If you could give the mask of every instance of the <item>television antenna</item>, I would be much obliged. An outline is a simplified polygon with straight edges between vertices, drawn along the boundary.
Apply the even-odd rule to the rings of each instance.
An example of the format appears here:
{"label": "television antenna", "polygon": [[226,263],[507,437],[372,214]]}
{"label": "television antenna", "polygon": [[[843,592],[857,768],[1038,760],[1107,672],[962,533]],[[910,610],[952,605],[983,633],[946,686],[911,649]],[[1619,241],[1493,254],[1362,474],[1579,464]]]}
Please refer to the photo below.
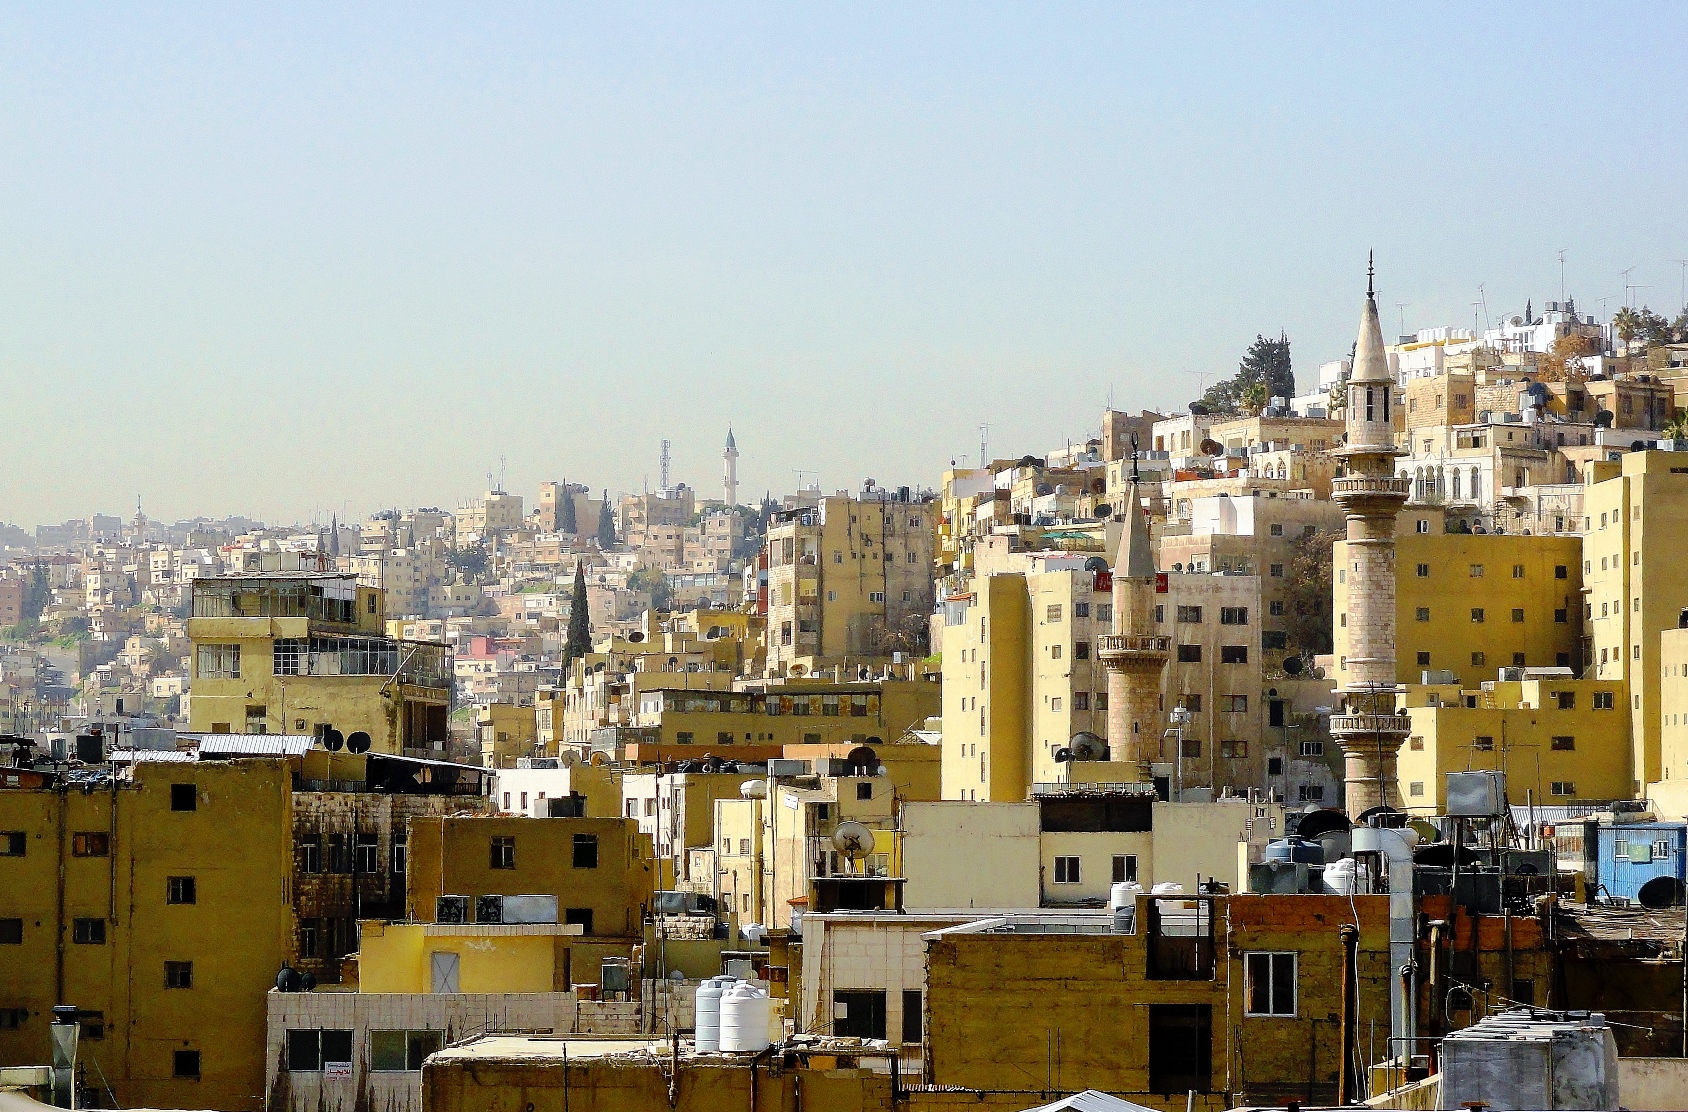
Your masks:
{"label": "television antenna", "polygon": [[1399,328],[1398,337],[1402,337],[1406,336],[1404,324],[1404,310],[1410,303],[1399,302],[1401,303],[1394,303],[1398,310],[1399,316]]}
{"label": "television antenna", "polygon": [[988,443],[988,436],[990,427],[988,423],[979,424],[980,439],[979,466],[984,469],[989,466]]}
{"label": "television antenna", "polygon": [[1688,313],[1688,259],[1677,259],[1669,261],[1677,263],[1682,269],[1681,310]]}
{"label": "television antenna", "polygon": [[1557,252],[1561,276],[1561,295],[1560,300],[1562,304],[1566,299],[1567,295],[1566,290],[1566,273],[1565,266],[1567,249],[1559,249]]}
{"label": "television antenna", "polygon": [[660,487],[664,490],[670,489],[671,454],[670,450],[671,442],[666,438],[661,440],[659,463]]}

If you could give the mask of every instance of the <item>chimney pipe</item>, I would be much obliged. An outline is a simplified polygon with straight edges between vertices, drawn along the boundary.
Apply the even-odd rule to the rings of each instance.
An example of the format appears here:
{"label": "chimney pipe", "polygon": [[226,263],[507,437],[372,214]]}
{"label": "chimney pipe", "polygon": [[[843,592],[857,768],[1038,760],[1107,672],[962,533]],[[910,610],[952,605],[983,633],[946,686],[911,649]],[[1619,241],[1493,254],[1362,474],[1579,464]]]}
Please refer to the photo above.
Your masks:
{"label": "chimney pipe", "polygon": [[1338,1103],[1345,1105],[1358,1103],[1360,1090],[1356,1059],[1358,1042],[1358,986],[1357,949],[1360,931],[1354,924],[1344,924],[1338,932],[1343,950],[1342,967],[1342,991],[1339,1086]]}

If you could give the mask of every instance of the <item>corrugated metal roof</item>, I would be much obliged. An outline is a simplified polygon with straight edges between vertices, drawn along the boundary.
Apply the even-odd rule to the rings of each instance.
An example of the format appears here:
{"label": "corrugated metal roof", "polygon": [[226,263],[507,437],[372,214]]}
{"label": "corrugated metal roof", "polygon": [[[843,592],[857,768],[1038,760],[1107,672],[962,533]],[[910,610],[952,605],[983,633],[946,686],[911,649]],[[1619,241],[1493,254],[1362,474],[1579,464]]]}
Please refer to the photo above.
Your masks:
{"label": "corrugated metal roof", "polygon": [[177,750],[120,749],[113,749],[109,755],[109,763],[116,764],[149,763],[191,763],[197,759],[196,752]]}
{"label": "corrugated metal roof", "polygon": [[195,743],[201,756],[278,755],[300,755],[320,745],[313,735],[251,734],[180,734],[179,738]]}

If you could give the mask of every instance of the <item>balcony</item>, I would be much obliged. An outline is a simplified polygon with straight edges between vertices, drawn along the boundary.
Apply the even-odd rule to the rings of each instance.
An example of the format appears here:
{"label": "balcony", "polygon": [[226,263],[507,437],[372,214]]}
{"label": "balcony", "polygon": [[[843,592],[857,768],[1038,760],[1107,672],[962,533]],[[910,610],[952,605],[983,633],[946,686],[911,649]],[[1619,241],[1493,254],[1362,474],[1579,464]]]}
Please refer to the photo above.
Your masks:
{"label": "balcony", "polygon": [[1096,645],[1098,657],[1105,662],[1110,658],[1122,659],[1128,656],[1151,654],[1166,655],[1170,653],[1171,639],[1165,636],[1154,636],[1107,634],[1097,638]]}
{"label": "balcony", "polygon": [[1330,730],[1333,735],[1382,736],[1405,736],[1411,733],[1412,727],[1411,718],[1407,714],[1346,714],[1332,715],[1330,719]]}
{"label": "balcony", "polygon": [[1332,480],[1332,498],[1339,500],[1346,498],[1364,499],[1369,498],[1392,500],[1405,500],[1410,493],[1411,481],[1401,477],[1343,476]]}

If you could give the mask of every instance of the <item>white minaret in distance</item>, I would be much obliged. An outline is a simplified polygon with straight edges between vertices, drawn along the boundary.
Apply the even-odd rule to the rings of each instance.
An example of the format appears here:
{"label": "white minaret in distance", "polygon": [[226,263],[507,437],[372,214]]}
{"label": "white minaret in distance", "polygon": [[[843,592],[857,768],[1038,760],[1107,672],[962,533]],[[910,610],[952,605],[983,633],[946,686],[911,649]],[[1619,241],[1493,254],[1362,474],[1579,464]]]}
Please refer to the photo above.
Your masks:
{"label": "white minaret in distance", "polygon": [[724,461],[724,495],[726,504],[729,508],[737,505],[737,493],[738,483],[736,475],[736,465],[739,454],[731,427],[730,426],[723,455]]}
{"label": "white minaret in distance", "polygon": [[1113,615],[1111,633],[1098,638],[1098,656],[1107,670],[1108,704],[1107,730],[1110,761],[1136,764],[1140,781],[1150,780],[1150,764],[1158,755],[1163,730],[1160,706],[1162,676],[1170,654],[1170,637],[1157,635],[1153,613],[1158,581],[1152,544],[1140,498],[1133,436],[1133,470],[1127,495],[1121,539],[1112,574]]}
{"label": "white minaret in distance", "polygon": [[1337,572],[1347,584],[1349,651],[1338,692],[1343,706],[1331,717],[1331,731],[1345,755],[1345,804],[1350,817],[1383,804],[1399,806],[1402,801],[1396,784],[1397,753],[1411,729],[1411,718],[1396,710],[1396,518],[1408,495],[1408,480],[1395,476],[1396,451],[1392,407],[1393,380],[1385,356],[1371,267],[1368,263],[1368,289],[1347,393],[1345,445],[1337,451],[1345,472],[1333,482],[1332,497],[1346,512],[1346,562]]}

